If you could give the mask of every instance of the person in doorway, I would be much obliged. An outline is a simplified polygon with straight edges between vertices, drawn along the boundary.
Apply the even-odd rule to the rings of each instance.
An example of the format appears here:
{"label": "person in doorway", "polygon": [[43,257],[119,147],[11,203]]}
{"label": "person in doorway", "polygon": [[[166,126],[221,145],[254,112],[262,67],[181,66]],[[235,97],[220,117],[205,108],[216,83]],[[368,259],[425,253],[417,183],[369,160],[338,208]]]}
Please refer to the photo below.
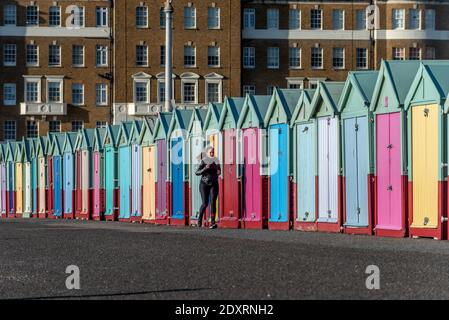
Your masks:
{"label": "person in doorway", "polygon": [[210,229],[216,229],[217,227],[215,222],[216,210],[216,205],[219,192],[219,187],[218,178],[221,174],[221,170],[218,159],[215,156],[215,151],[213,147],[209,146],[206,150],[206,152],[202,152],[199,156],[201,161],[196,171],[196,175],[201,177],[199,188],[202,200],[202,206],[201,204],[198,220],[198,227],[202,228],[203,217],[207,208],[209,205],[209,199],[211,206],[211,222]]}

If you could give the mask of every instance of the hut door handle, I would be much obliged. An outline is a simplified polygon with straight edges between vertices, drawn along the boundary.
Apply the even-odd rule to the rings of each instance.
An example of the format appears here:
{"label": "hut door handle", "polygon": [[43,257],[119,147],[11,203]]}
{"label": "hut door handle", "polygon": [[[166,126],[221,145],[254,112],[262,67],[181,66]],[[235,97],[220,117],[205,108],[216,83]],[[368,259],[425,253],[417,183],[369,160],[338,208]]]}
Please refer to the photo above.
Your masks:
{"label": "hut door handle", "polygon": [[424,111],[424,116],[427,117],[428,117],[429,113],[429,109],[427,108],[425,108]]}
{"label": "hut door handle", "polygon": [[391,145],[390,143],[387,147],[388,149],[392,149],[393,147],[392,143]]}
{"label": "hut door handle", "polygon": [[305,127],[302,132],[307,132],[309,128],[307,127]]}
{"label": "hut door handle", "polygon": [[388,191],[392,191],[393,189],[394,188],[390,185],[387,189]]}

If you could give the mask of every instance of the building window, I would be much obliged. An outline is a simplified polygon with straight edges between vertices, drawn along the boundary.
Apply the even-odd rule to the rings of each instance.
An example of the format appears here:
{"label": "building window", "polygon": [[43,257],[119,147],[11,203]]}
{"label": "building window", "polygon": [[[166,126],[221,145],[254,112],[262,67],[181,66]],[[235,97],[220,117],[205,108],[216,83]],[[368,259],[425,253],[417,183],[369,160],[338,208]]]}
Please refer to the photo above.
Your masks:
{"label": "building window", "polygon": [[108,124],[106,121],[96,121],[96,127],[99,128],[106,128]]}
{"label": "building window", "polygon": [[333,68],[338,69],[343,69],[344,67],[344,52],[345,54],[344,48],[333,48]]}
{"label": "building window", "polygon": [[96,47],[96,66],[99,67],[104,67],[108,66],[108,46],[98,45]]}
{"label": "building window", "polygon": [[244,85],[243,88],[243,95],[249,94],[250,95],[255,95],[255,86],[253,85]]}
{"label": "building window", "polygon": [[436,51],[434,47],[426,47],[426,59],[431,60],[437,59],[436,58]]}
{"label": "building window", "polygon": [[12,83],[5,83],[3,87],[3,104],[6,106],[15,106],[16,104],[16,84]]}
{"label": "building window", "polygon": [[429,30],[434,30],[435,28],[435,10],[433,9],[426,9],[425,12],[425,28]]}
{"label": "building window", "polygon": [[16,121],[12,120],[8,120],[4,122],[4,139],[7,140],[16,140]]}
{"label": "building window", "polygon": [[418,48],[413,47],[409,48],[409,60],[421,60],[421,49],[419,48]]}
{"label": "building window", "polygon": [[393,18],[392,24],[392,28],[395,29],[404,29],[405,21],[405,10],[403,9],[393,9],[392,14],[392,20]]}
{"label": "building window", "polygon": [[3,61],[4,66],[16,66],[17,50],[17,48],[15,44],[5,44],[3,47]]}
{"label": "building window", "polygon": [[289,29],[292,30],[296,30],[301,28],[301,11],[297,9],[290,9],[289,12]]}
{"label": "building window", "polygon": [[161,46],[160,49],[160,64],[161,66],[165,66],[165,58],[166,60],[165,51],[165,46]]}
{"label": "building window", "polygon": [[368,68],[368,64],[367,60],[368,56],[367,52],[368,52],[366,48],[357,48],[356,51],[356,68],[361,69],[366,69]]}
{"label": "building window", "polygon": [[137,45],[136,48],[136,65],[142,67],[144,67],[148,66],[148,47],[143,45]]}
{"label": "building window", "polygon": [[287,84],[288,89],[302,89],[303,87],[303,80],[289,80],[288,79]]}
{"label": "building window", "polygon": [[160,24],[160,28],[163,29],[165,28],[166,20],[166,15],[164,9],[164,7],[161,7],[160,9],[159,20]]}
{"label": "building window", "polygon": [[83,121],[79,120],[75,120],[71,122],[72,127],[72,131],[75,132],[77,132],[83,129],[84,125]]}
{"label": "building window", "polygon": [[39,24],[39,14],[38,7],[35,5],[31,5],[26,7],[26,25],[31,26],[38,26]]}
{"label": "building window", "polygon": [[192,29],[196,28],[196,9],[193,7],[185,7],[184,10],[184,28],[187,29]]}
{"label": "building window", "polygon": [[244,47],[243,50],[243,67],[246,68],[255,68],[255,48],[253,47]]}
{"label": "building window", "polygon": [[144,6],[140,6],[136,7],[136,27],[139,28],[147,28],[148,26],[148,7]]}
{"label": "building window", "polygon": [[211,102],[212,103],[217,103],[221,102],[220,93],[220,84],[215,82],[208,82],[206,83],[207,89],[206,87],[207,93],[207,103]]}
{"label": "building window", "polygon": [[405,60],[405,50],[404,48],[400,48],[394,47],[393,50],[393,60]]}
{"label": "building window", "polygon": [[217,46],[209,46],[208,49],[208,66],[211,67],[219,67],[220,65],[220,48]]}
{"label": "building window", "polygon": [[62,103],[62,81],[48,81],[47,84],[47,102],[52,103]]}
{"label": "building window", "polygon": [[9,4],[4,6],[4,24],[5,26],[10,25],[16,25],[17,21],[17,9],[16,5]]}
{"label": "building window", "polygon": [[134,84],[134,102],[137,103],[149,103],[150,99],[149,98],[149,89],[150,83],[147,79],[142,81],[135,81]]}
{"label": "building window", "polygon": [[39,103],[41,99],[40,92],[40,79],[25,79],[25,102],[30,103]]}
{"label": "building window", "polygon": [[96,105],[100,106],[107,105],[108,103],[108,88],[107,84],[97,84],[96,87]]}
{"label": "building window", "polygon": [[195,67],[196,65],[196,51],[194,46],[190,46],[190,45],[188,46],[184,46],[184,66],[187,67]]}
{"label": "building window", "polygon": [[254,29],[255,27],[255,9],[249,8],[245,8],[243,13],[243,17],[244,29]]}
{"label": "building window", "polygon": [[421,29],[421,14],[420,10],[416,9],[410,9],[409,12],[409,29],[415,30],[420,29]]}
{"label": "building window", "polygon": [[34,138],[38,137],[38,125],[36,121],[28,120],[26,123],[26,133],[28,138]]}
{"label": "building window", "polygon": [[267,95],[272,95],[274,91],[274,86],[272,85],[268,85],[267,88]]}
{"label": "building window", "polygon": [[309,88],[312,89],[316,89],[318,86],[318,81],[314,80],[310,80],[309,83]]}
{"label": "building window", "polygon": [[208,28],[211,29],[216,29],[220,28],[220,9],[216,7],[209,7],[208,10]]}
{"label": "building window", "polygon": [[99,27],[107,27],[108,25],[108,8],[104,7],[97,7],[96,10],[96,26]]}
{"label": "building window", "polygon": [[344,28],[344,10],[340,9],[333,9],[332,13],[333,21],[333,30],[343,30]]}
{"label": "building window", "polygon": [[61,131],[61,124],[60,120],[53,120],[49,121],[49,132],[56,133],[62,132]]}
{"label": "building window", "polygon": [[84,27],[85,25],[85,8],[83,7],[75,6],[77,7],[73,9],[72,8],[71,13],[73,16],[71,23],[73,27],[78,28]]}
{"label": "building window", "polygon": [[267,29],[278,29],[279,27],[279,10],[277,9],[268,9],[267,12]]}
{"label": "building window", "polygon": [[279,48],[277,47],[271,47],[267,48],[267,68],[272,69],[278,69],[279,67]]}
{"label": "building window", "polygon": [[311,29],[322,29],[322,10],[320,9],[312,9],[311,12]]}
{"label": "building window", "polygon": [[323,49],[321,48],[313,47],[311,51],[311,65],[313,69],[319,69],[323,68]]}
{"label": "building window", "polygon": [[297,69],[301,68],[301,49],[297,47],[290,47],[289,50],[289,68],[293,69]]}
{"label": "building window", "polygon": [[72,85],[72,104],[75,105],[84,105],[84,86],[83,84],[75,83],[73,84]]}
{"label": "building window", "polygon": [[49,9],[49,26],[54,27],[59,27],[61,24],[61,11],[59,6],[51,6]]}
{"label": "building window", "polygon": [[38,66],[39,64],[39,48],[37,45],[33,44],[28,44],[26,47],[26,62],[27,66]]}
{"label": "building window", "polygon": [[80,67],[84,66],[84,46],[78,45],[73,45],[72,50],[72,65],[75,67]]}
{"label": "building window", "polygon": [[49,48],[49,66],[60,66],[61,64],[61,57],[60,55],[61,49],[59,45],[50,45]]}
{"label": "building window", "polygon": [[366,11],[364,10],[356,10],[356,29],[359,30],[366,30]]}
{"label": "building window", "polygon": [[192,104],[197,103],[197,82],[183,81],[182,84],[182,103],[188,104]]}

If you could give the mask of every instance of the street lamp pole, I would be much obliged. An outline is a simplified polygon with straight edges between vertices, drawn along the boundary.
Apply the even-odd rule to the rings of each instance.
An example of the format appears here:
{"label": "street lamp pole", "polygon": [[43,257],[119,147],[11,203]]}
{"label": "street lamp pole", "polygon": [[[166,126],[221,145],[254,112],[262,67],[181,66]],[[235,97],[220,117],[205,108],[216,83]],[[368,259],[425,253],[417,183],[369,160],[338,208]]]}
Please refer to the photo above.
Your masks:
{"label": "street lamp pole", "polygon": [[165,48],[165,112],[172,112],[172,99],[173,101],[172,92],[173,92],[172,85],[172,75],[173,71],[172,60],[173,42],[172,33],[173,33],[172,26],[173,12],[173,8],[171,4],[172,0],[167,0],[164,10],[165,14],[166,43]]}

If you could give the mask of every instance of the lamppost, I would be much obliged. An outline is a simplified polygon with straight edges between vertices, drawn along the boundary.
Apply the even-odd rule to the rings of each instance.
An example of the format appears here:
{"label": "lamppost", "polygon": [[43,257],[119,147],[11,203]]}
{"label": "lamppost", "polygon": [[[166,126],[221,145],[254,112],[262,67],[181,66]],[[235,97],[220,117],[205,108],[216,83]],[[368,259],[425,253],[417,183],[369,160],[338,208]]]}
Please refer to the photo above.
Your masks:
{"label": "lamppost", "polygon": [[173,12],[173,8],[171,4],[172,0],[167,0],[164,10],[165,14],[166,43],[165,48],[165,112],[172,112],[172,99],[173,101],[172,92],[172,68],[173,70],[172,61],[172,55],[173,45],[172,32],[173,34],[172,26]]}

